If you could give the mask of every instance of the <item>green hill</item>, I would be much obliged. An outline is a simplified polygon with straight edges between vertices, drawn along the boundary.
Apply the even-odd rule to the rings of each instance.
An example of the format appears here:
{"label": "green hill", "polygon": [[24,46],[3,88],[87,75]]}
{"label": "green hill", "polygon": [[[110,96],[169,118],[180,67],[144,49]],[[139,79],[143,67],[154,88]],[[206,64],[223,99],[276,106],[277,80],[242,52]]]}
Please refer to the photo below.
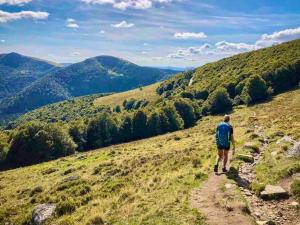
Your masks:
{"label": "green hill", "polygon": [[139,66],[122,59],[109,56],[99,56],[80,62],[50,73],[24,89],[22,91],[11,97],[3,100],[0,104],[0,111],[3,117],[4,116],[23,113],[51,103],[61,101],[75,97],[84,95],[100,93],[119,92],[154,83],[158,81],[166,79],[175,72],[171,70],[165,70]]}
{"label": "green hill", "polygon": [[25,56],[15,53],[11,53],[7,54],[0,54],[0,100],[4,99],[17,93],[37,80],[41,78],[51,71],[60,68],[61,66],[57,64],[30,57]]}
{"label": "green hill", "polygon": [[[174,96],[179,95],[198,100],[206,100],[209,95],[214,92],[217,88],[224,87],[232,99],[240,97],[247,104],[243,91],[249,78],[256,76],[262,77],[265,81],[271,92],[276,94],[294,87],[297,86],[300,80],[300,39],[293,41],[284,43],[276,46],[237,55],[213,63],[209,63],[188,73],[182,73],[162,83],[158,89],[157,88],[158,93],[164,96]],[[192,77],[192,82],[190,82]]]}

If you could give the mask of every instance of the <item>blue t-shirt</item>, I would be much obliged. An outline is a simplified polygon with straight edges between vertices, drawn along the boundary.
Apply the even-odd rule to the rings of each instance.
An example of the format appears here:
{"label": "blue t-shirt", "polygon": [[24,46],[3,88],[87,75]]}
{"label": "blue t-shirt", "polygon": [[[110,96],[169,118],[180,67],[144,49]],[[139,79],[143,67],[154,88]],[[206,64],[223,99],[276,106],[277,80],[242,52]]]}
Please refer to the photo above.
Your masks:
{"label": "blue t-shirt", "polygon": [[229,147],[230,145],[230,140],[231,136],[233,133],[233,128],[230,124],[225,122],[222,122],[217,126],[216,131],[216,142],[218,146]]}

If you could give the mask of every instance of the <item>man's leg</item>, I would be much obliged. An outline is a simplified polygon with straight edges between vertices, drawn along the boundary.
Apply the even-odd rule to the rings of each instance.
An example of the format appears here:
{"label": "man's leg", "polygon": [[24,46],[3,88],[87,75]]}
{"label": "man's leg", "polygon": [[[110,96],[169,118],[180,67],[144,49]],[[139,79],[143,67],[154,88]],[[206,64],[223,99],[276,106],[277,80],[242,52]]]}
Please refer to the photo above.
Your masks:
{"label": "man's leg", "polygon": [[225,150],[223,151],[224,155],[223,164],[223,169],[226,169],[226,167],[228,160],[228,155],[229,151]]}
{"label": "man's leg", "polygon": [[218,153],[215,166],[214,168],[214,172],[217,172],[218,170],[218,169],[219,164],[223,158],[223,150],[220,150],[219,148]]}

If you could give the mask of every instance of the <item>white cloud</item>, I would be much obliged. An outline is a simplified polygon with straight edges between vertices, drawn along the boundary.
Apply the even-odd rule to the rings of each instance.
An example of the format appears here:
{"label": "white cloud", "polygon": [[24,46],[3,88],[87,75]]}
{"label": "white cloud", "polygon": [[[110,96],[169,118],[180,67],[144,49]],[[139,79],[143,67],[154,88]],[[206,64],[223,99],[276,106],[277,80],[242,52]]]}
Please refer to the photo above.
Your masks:
{"label": "white cloud", "polygon": [[174,38],[179,39],[203,39],[207,37],[207,35],[202,32],[196,33],[188,32],[180,33],[178,32],[174,34]]}
{"label": "white cloud", "polygon": [[33,0],[0,0],[0,6],[1,4],[16,5],[23,5],[32,1]]}
{"label": "white cloud", "polygon": [[75,29],[79,28],[79,25],[77,24],[75,19],[69,18],[66,20],[66,27],[70,28],[74,28]]}
{"label": "white cloud", "polygon": [[278,44],[283,42],[292,40],[300,38],[300,27],[292,29],[286,29],[281,31],[275,32],[272,34],[263,34],[260,39],[256,42],[256,45],[263,47],[272,46],[270,45]]}
{"label": "white cloud", "polygon": [[105,34],[105,32],[106,31],[102,30],[98,33],[103,34]]}
{"label": "white cloud", "polygon": [[16,20],[25,19],[30,19],[43,20],[48,18],[49,14],[50,13],[44,12],[36,11],[38,12],[31,11],[27,11],[15,12],[13,13],[7,12],[0,10],[0,23],[5,23]]}
{"label": "white cloud", "polygon": [[241,52],[255,50],[259,48],[255,45],[248,44],[244,43],[232,43],[224,41],[220,41],[222,42],[217,42],[215,45],[217,49],[218,50],[228,52]]}
{"label": "white cloud", "polygon": [[89,4],[98,4],[102,5],[105,4],[109,4],[113,6],[113,7],[121,10],[125,10],[129,8],[137,9],[144,10],[142,9],[147,9],[152,7],[154,2],[155,3],[164,4],[172,2],[172,0],[80,0],[83,2]]}
{"label": "white cloud", "polygon": [[3,39],[1,40],[0,41],[1,43],[5,43],[7,41]]}
{"label": "white cloud", "polygon": [[81,53],[79,52],[71,52],[70,55],[73,56],[81,56]]}
{"label": "white cloud", "polygon": [[133,23],[129,23],[125,21],[122,21],[122,22],[115,24],[110,25],[115,28],[129,28],[135,26],[135,24]]}

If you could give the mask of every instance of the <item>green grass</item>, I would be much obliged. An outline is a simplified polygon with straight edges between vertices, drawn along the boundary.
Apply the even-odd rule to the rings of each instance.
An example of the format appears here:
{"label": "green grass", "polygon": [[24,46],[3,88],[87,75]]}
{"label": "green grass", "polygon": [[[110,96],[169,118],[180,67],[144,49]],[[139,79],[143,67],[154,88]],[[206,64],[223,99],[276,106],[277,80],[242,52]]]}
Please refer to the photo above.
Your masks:
{"label": "green grass", "polygon": [[[205,222],[200,213],[190,208],[189,203],[191,190],[199,185],[208,177],[216,156],[216,148],[214,142],[214,135],[215,125],[223,118],[220,116],[209,116],[204,118],[193,128],[134,142],[109,147],[60,159],[42,164],[6,171],[0,173],[0,224],[7,222],[15,224],[21,224],[29,221],[32,210],[39,203],[54,203],[58,204],[57,215],[47,224],[92,224],[101,221],[119,225],[128,224],[133,225],[144,224],[167,225],[183,225],[204,224]],[[300,107],[300,89],[276,96],[273,101],[249,107],[242,107],[234,109],[232,116],[232,122],[237,142],[237,153],[249,154],[250,150],[243,148],[244,143],[248,142],[255,126],[263,126],[267,135],[271,136],[275,133],[281,131],[299,141],[300,137]],[[257,190],[267,183],[275,183],[281,178],[297,171],[300,159],[286,158],[283,149],[276,145],[276,136],[270,145],[262,161],[256,168],[257,176],[256,184],[253,188]],[[66,182],[63,181],[70,176],[79,176],[78,179]],[[275,157],[270,153],[278,148],[279,153]],[[236,160],[232,163],[237,165],[242,161]]]}
{"label": "green grass", "polygon": [[159,83],[155,83],[155,84],[143,87],[144,88],[139,88],[125,92],[113,94],[108,96],[98,98],[94,100],[94,104],[97,106],[105,105],[107,106],[111,106],[113,107],[118,105],[122,106],[122,104],[124,100],[128,100],[132,98],[139,100],[145,99],[151,102],[153,102],[157,100],[160,96],[156,93],[156,88],[161,84]]}

